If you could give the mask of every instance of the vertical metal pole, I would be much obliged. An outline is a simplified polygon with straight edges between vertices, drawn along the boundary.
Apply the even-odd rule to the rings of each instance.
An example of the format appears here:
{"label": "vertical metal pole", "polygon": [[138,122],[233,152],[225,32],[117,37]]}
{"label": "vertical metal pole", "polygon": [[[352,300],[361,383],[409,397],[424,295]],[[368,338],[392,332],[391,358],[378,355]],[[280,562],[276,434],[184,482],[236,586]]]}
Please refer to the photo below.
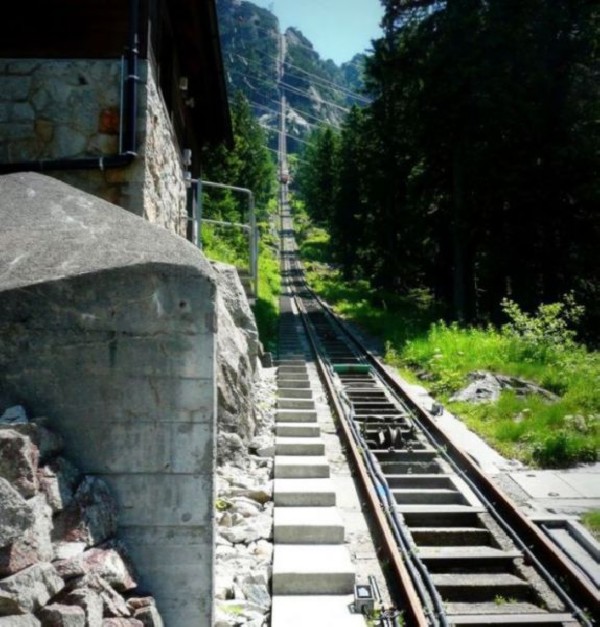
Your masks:
{"label": "vertical metal pole", "polygon": [[[246,194],[248,197],[248,218],[249,224],[243,228],[249,228],[249,270],[251,282],[254,282],[254,295],[257,296],[258,292],[258,268],[259,246],[259,230],[257,226],[255,204],[255,199],[252,191],[248,189],[216,182],[199,179],[193,179],[192,183],[197,185],[198,202],[197,206],[198,236],[198,247],[202,249],[202,216],[203,212],[202,195],[203,187],[211,187],[221,189],[226,189]],[[236,223],[227,223],[236,226],[242,226]]]}
{"label": "vertical metal pole", "polygon": [[191,240],[194,245],[198,248],[198,228],[197,205],[197,183],[193,181],[190,184],[189,194],[191,205],[191,215],[192,227]]}
{"label": "vertical metal pole", "polygon": [[198,179],[196,183],[197,203],[197,212],[196,219],[194,223],[194,227],[196,231],[195,235],[197,239],[196,243],[199,249],[202,250],[202,221],[203,203],[202,194],[203,196],[202,187],[202,180]]}
{"label": "vertical metal pole", "polygon": [[249,225],[250,229],[249,233],[250,257],[250,271],[254,285],[255,298],[258,296],[258,231],[256,223],[255,202],[254,195],[249,192]]}

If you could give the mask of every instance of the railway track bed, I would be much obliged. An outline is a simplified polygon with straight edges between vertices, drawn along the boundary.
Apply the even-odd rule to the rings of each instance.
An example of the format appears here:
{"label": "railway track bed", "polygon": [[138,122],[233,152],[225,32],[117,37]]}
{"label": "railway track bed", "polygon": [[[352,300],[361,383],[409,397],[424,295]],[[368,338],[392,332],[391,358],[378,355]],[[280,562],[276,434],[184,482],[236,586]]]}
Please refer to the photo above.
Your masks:
{"label": "railway track bed", "polygon": [[[385,564],[392,595],[406,625],[593,625],[599,596],[592,584],[582,583],[536,526],[511,509],[511,504],[455,444],[446,442],[431,420],[407,398],[394,380],[306,287],[295,253],[291,219],[284,206],[282,221],[282,257],[286,299],[280,332],[279,384],[280,394],[275,467],[275,506],[295,505],[293,510],[275,512],[275,541],[281,540],[279,558],[315,565],[322,556],[337,574],[321,579],[313,572],[291,588],[274,574],[274,618],[277,614],[278,591],[287,596],[301,597],[356,594],[354,578],[343,555],[343,530],[334,509],[323,445],[316,426],[305,362],[314,360],[339,423],[338,430],[348,452],[365,503],[372,508],[373,534]],[[400,624],[392,613],[379,622],[383,625]],[[306,492],[299,483],[301,477],[306,482]]]}

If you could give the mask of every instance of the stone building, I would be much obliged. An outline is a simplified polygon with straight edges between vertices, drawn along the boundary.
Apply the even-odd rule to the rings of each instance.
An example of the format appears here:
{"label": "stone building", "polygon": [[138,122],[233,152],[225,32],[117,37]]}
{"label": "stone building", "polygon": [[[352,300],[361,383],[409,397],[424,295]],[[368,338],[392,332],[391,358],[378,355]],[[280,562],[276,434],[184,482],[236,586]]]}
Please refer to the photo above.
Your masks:
{"label": "stone building", "polygon": [[23,171],[44,172],[142,216],[181,235],[190,234],[185,177],[200,175],[199,149],[207,143],[231,140],[231,135],[214,0],[26,0],[11,4],[10,16],[0,21],[0,174]]}

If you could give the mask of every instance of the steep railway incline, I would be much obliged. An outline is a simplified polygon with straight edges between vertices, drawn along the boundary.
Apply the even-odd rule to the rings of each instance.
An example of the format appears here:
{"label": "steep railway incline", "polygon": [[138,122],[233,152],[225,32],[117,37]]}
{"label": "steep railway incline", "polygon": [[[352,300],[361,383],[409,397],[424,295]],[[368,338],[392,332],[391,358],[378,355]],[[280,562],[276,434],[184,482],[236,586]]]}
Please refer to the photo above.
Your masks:
{"label": "steep railway incline", "polygon": [[278,408],[276,422],[274,473],[274,551],[272,585],[273,600],[271,624],[275,627],[301,627],[309,621],[312,627],[360,627],[365,624],[362,615],[350,612],[356,578],[348,547],[344,545],[344,524],[336,506],[336,488],[330,477],[330,468],[317,418],[317,411],[307,365],[310,355],[300,319],[288,294],[281,298],[280,344],[278,367]]}
{"label": "steep railway incline", "polygon": [[[578,577],[547,540],[513,508],[510,501],[498,492],[462,451],[442,439],[442,434],[404,397],[395,380],[368,354],[306,287],[295,253],[291,217],[284,201],[282,218],[283,266],[289,292],[282,301],[281,351],[279,365],[280,394],[275,466],[275,551],[273,581],[273,625],[296,623],[276,623],[284,595],[295,611],[310,617],[309,608],[322,595],[351,595],[354,584],[353,569],[341,543],[343,534],[328,481],[328,469],[315,417],[305,364],[308,354],[305,338],[309,339],[320,374],[339,422],[339,432],[352,459],[355,474],[365,502],[372,507],[373,533],[385,563],[393,597],[407,625],[592,625],[598,606],[598,592]],[[315,572],[319,560],[325,560],[331,572]],[[305,576],[285,574],[295,563]],[[381,624],[397,624],[397,619],[387,618]],[[340,621],[327,624],[353,624]]]}

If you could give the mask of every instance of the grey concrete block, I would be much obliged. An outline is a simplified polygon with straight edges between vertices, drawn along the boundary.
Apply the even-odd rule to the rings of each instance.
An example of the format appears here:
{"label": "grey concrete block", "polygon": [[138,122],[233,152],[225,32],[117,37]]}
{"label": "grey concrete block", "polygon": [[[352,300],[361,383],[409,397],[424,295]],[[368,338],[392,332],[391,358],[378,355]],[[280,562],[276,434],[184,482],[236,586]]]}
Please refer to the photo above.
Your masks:
{"label": "grey concrete block", "polygon": [[0,176],[0,353],[0,411],[17,402],[25,404],[33,415],[48,415],[49,425],[64,438],[65,454],[85,472],[104,477],[120,505],[119,523],[130,539],[134,564],[142,573],[147,565],[147,582],[168,625],[212,624],[212,565],[216,395],[215,375],[216,287],[214,273],[200,252],[188,242],[119,208],[48,177],[32,174]]}
{"label": "grey concrete block", "polygon": [[116,495],[119,507],[119,524],[123,526],[137,525],[150,526],[178,526],[185,527],[197,525],[210,525],[214,509],[210,491],[213,482],[211,477],[198,475],[160,474],[124,474],[101,475]]}

